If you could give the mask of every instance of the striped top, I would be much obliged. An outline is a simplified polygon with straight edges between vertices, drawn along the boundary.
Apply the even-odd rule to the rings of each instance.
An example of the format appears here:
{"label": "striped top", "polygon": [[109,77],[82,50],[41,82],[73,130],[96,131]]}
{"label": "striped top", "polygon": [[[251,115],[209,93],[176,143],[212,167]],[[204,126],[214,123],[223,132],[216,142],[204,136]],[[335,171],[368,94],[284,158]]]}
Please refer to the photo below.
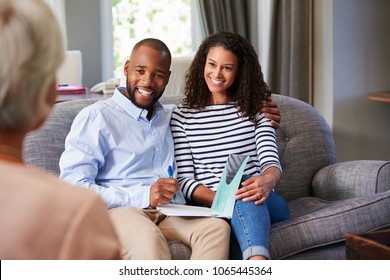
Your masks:
{"label": "striped top", "polygon": [[186,198],[190,201],[195,190],[201,183],[216,192],[229,154],[250,155],[249,160],[244,173],[252,176],[259,175],[270,166],[275,166],[281,170],[276,143],[275,131],[269,120],[259,113],[256,118],[257,125],[247,119],[242,117],[234,103],[209,106],[202,110],[193,109],[180,105],[173,113],[171,120],[171,128],[175,146],[175,155],[178,171],[177,180]]}

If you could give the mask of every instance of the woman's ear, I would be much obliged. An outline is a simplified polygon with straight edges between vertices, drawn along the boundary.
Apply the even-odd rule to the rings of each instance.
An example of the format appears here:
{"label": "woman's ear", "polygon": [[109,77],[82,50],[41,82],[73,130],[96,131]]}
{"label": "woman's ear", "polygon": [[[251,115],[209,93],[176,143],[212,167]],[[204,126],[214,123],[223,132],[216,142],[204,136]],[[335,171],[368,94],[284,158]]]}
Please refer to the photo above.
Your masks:
{"label": "woman's ear", "polygon": [[52,82],[50,84],[47,90],[46,97],[47,106],[48,104],[51,108],[55,103],[57,98],[57,94],[56,90],[57,86],[57,81],[55,77]]}
{"label": "woman's ear", "polygon": [[47,114],[42,114],[44,113],[40,112],[41,117],[37,120],[36,124],[33,126],[33,130],[40,128],[42,126],[50,112],[56,101],[57,95],[56,89],[57,87],[57,82],[56,78],[53,78],[53,80],[50,84],[46,91],[46,93],[43,100],[45,106],[40,109],[45,109],[46,113]]}

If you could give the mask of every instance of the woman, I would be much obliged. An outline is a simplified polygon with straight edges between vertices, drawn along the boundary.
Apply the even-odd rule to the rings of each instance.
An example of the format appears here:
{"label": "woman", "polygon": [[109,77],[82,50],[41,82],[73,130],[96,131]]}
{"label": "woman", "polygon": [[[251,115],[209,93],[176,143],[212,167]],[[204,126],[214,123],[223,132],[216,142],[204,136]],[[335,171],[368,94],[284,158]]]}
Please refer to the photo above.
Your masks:
{"label": "woman", "polygon": [[[275,130],[263,113],[259,113],[259,107],[271,93],[264,81],[263,76],[256,52],[250,43],[240,35],[223,31],[211,35],[202,42],[186,75],[185,97],[182,104],[174,112],[171,122],[171,127],[175,143],[175,155],[178,167],[178,181],[188,201],[211,207],[226,161],[230,154],[250,155],[242,182],[242,186],[236,193],[236,202],[231,222],[233,244],[237,241],[241,250],[239,257],[245,259],[269,259],[268,244],[271,223],[289,219],[289,210],[286,202],[273,191],[281,176],[281,171],[276,144]],[[235,259],[237,255],[233,250],[232,254]]]}
{"label": "woman", "polygon": [[63,43],[59,27],[50,9],[40,0],[0,0],[0,150],[0,259],[120,259],[120,245],[116,234],[107,214],[105,206],[97,196],[88,190],[80,189],[59,181],[55,176],[25,165],[22,158],[22,146],[26,134],[42,125],[49,113],[56,99],[56,72],[64,57]]}

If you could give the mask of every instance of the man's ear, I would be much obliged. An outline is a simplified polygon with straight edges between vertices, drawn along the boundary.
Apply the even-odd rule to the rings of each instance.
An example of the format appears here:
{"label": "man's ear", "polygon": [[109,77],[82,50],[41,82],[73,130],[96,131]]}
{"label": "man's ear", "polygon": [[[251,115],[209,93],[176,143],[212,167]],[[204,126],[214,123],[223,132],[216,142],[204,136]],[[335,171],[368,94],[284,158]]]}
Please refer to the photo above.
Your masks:
{"label": "man's ear", "polygon": [[126,61],[123,68],[123,72],[125,76],[126,77],[127,77],[128,71],[128,69],[130,61],[129,59],[126,59]]}
{"label": "man's ear", "polygon": [[171,71],[169,71],[168,74],[166,85],[168,84],[171,74]]}

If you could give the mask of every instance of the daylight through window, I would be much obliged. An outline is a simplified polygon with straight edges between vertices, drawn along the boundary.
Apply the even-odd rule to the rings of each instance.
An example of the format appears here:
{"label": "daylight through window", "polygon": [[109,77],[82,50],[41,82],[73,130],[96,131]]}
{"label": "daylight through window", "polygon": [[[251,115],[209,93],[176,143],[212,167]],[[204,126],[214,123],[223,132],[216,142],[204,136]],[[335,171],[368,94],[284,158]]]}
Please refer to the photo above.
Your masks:
{"label": "daylight through window", "polygon": [[115,72],[115,76],[119,77],[122,70],[123,61],[129,56],[131,50],[135,43],[144,38],[148,37],[152,37],[160,39],[165,42],[171,51],[173,56],[184,56],[190,54],[192,46],[191,37],[191,5],[190,0],[113,0],[112,12],[113,18],[114,57]]}

